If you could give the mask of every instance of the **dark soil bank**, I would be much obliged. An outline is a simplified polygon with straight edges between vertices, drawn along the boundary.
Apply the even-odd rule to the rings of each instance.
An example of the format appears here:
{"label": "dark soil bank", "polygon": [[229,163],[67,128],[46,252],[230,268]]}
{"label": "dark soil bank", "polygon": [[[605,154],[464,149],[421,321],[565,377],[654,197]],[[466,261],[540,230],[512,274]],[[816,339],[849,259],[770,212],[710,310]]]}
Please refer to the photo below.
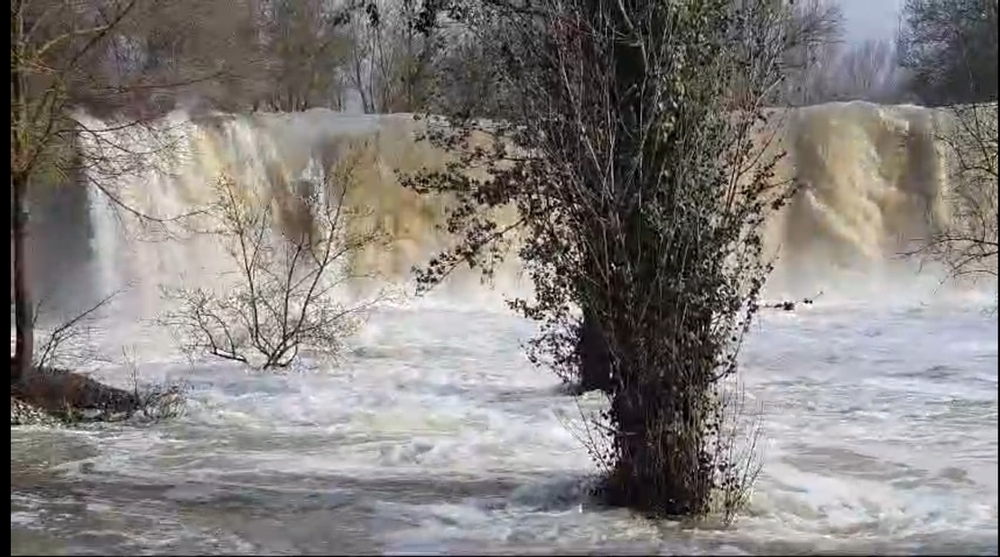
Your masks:
{"label": "dark soil bank", "polygon": [[144,403],[141,396],[137,393],[106,385],[82,374],[59,369],[41,368],[34,370],[20,381],[11,384],[11,425],[47,424],[46,416],[64,423],[87,421],[108,421],[127,418],[143,408]]}

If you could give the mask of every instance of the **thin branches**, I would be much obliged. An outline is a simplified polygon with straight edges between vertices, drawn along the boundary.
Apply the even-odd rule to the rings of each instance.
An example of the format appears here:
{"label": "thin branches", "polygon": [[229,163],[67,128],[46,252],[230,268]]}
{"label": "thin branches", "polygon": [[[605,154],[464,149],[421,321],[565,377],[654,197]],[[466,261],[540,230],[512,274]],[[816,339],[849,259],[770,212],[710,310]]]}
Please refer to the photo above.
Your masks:
{"label": "thin branches", "polygon": [[944,200],[950,211],[947,222],[939,223],[926,238],[918,239],[921,245],[905,254],[927,262],[933,262],[944,266],[947,278],[976,280],[985,277],[997,278],[998,240],[997,236],[998,182],[997,104],[986,104],[959,106],[946,109],[947,120],[937,138],[950,165],[949,181],[950,187]]}
{"label": "thin branches", "polygon": [[225,291],[182,287],[164,289],[164,297],[175,306],[160,321],[177,332],[183,349],[190,354],[202,353],[267,369],[288,367],[304,348],[336,355],[372,305],[383,298],[383,291],[366,300],[344,303],[337,298],[347,295],[341,288],[348,280],[359,278],[348,266],[349,255],[379,241],[382,236],[372,231],[359,231],[349,223],[362,216],[345,204],[353,169],[351,159],[330,174],[325,184],[300,184],[293,193],[282,196],[260,195],[246,190],[226,176],[217,183],[217,202],[206,215],[213,224],[205,233],[217,239],[234,269],[222,277]]}

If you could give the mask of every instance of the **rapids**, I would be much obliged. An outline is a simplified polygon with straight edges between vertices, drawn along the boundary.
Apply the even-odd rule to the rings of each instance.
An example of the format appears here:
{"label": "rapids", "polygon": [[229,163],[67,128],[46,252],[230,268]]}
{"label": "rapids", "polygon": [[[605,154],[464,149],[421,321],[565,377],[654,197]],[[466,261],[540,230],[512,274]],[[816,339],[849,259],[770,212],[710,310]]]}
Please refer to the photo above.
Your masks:
{"label": "rapids", "polygon": [[[344,363],[307,358],[287,373],[263,373],[216,361],[188,361],[152,321],[164,308],[159,286],[184,282],[223,288],[224,258],[211,239],[138,226],[92,187],[38,192],[33,202],[32,270],[43,291],[51,294],[52,321],[115,288],[127,289],[87,343],[108,361],[71,362],[114,384],[128,384],[130,369],[121,363],[123,347],[133,356],[144,381],[185,381],[191,396],[183,418],[149,427],[109,425],[72,430],[11,429],[11,553],[385,553],[553,552],[672,553],[876,552],[994,554],[997,550],[997,326],[994,285],[949,287],[930,269],[920,273],[895,255],[909,242],[948,220],[949,160],[934,137],[945,118],[938,110],[853,103],[818,106],[786,113],[777,140],[789,153],[782,171],[806,183],[805,192],[768,227],[768,243],[782,255],[768,298],[825,295],[805,311],[765,313],[754,327],[743,356],[742,384],[761,419],[763,471],[747,515],[727,530],[659,524],[595,506],[583,493],[594,470],[581,441],[580,413],[601,407],[597,396],[577,402],[559,392],[558,379],[527,364],[520,347],[535,329],[503,308],[502,295],[529,291],[512,260],[490,289],[463,275],[428,298],[381,304],[351,343]],[[356,254],[349,263],[405,285],[408,269],[447,240],[434,230],[441,208],[398,187],[395,171],[441,164],[445,157],[410,138],[417,125],[406,115],[358,116],[312,111],[293,115],[171,115],[147,129],[124,130],[103,147],[82,141],[81,149],[116,153],[94,171],[129,205],[161,217],[177,216],[210,200],[219,172],[231,173],[248,192],[270,192],[324,179],[324,171],[354,156],[357,185],[349,201],[392,235],[392,248]],[[140,153],[156,165],[130,165]]]}

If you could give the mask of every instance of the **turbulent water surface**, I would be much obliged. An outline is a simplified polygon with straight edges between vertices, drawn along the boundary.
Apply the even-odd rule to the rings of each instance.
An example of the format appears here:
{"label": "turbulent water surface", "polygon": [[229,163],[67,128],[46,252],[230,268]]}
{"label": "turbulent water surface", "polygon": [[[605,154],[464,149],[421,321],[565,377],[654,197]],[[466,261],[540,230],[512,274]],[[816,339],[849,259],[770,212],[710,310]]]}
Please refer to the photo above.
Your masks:
{"label": "turbulent water surface", "polygon": [[[763,470],[747,513],[728,529],[655,522],[595,505],[585,494],[595,470],[581,441],[580,413],[602,405],[596,396],[578,401],[561,393],[557,378],[528,364],[520,347],[534,327],[506,312],[493,294],[446,291],[427,300],[381,305],[351,344],[344,362],[309,359],[284,373],[262,373],[216,362],[191,362],[178,355],[168,334],[144,321],[160,310],[155,288],[185,271],[207,284],[220,257],[211,242],[132,243],[106,205],[93,195],[44,205],[36,266],[74,280],[75,292],[59,297],[67,306],[114,286],[133,284],[130,296],[101,323],[92,345],[114,358],[127,346],[143,380],[186,382],[190,399],[182,418],[150,426],[106,425],[74,430],[11,428],[11,553],[413,553],[550,552],[671,553],[875,552],[996,554],[997,550],[997,324],[994,285],[985,293],[928,288],[925,280],[886,264],[892,236],[920,227],[928,208],[941,207],[947,179],[927,169],[937,165],[927,145],[927,113],[913,107],[893,113],[865,105],[816,109],[788,134],[813,188],[774,234],[812,274],[797,284],[787,268],[771,291],[774,297],[827,290],[812,308],[763,314],[745,346],[742,375],[751,413],[760,411]],[[237,162],[244,176],[304,176],[330,161],[313,126],[272,117],[199,127],[181,120],[181,137],[202,147],[188,160],[173,160],[173,172],[127,183],[124,197],[144,207],[177,209],[205,196],[214,171]],[[421,256],[419,210],[382,190],[367,199],[393,217],[403,256]],[[403,154],[383,136],[365,180],[392,179],[391,168],[428,160],[427,153]],[[817,261],[872,260],[880,264],[835,275]],[[98,376],[120,385],[129,382],[128,366],[96,366]],[[334,135],[377,127],[372,120],[344,118]],[[395,253],[389,261],[373,257],[362,263],[400,268]]]}
{"label": "turbulent water surface", "polygon": [[957,306],[835,307],[765,317],[749,346],[745,376],[748,391],[764,408],[764,469],[749,514],[728,531],[694,530],[658,524],[590,505],[579,489],[592,467],[575,434],[578,409],[550,376],[529,367],[517,345],[532,327],[500,313],[462,309],[387,309],[376,314],[346,365],[268,376],[223,366],[190,367],[182,362],[145,364],[144,376],[182,378],[192,385],[190,408],[184,419],[150,428],[105,427],[82,431],[12,430],[11,515],[12,551],[125,552],[404,552],[553,551],[666,552],[875,551],[995,553],[997,548],[997,325],[974,305]]}

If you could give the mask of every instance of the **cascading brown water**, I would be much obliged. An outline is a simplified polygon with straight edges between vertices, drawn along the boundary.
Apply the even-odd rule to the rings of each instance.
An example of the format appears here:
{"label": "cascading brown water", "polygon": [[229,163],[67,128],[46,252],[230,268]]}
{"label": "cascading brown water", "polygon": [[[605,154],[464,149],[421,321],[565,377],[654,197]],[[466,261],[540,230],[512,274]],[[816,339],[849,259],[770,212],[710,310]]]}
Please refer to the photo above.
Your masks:
{"label": "cascading brown water", "polygon": [[[105,134],[113,140],[98,145],[84,137],[79,143],[90,158],[105,152],[106,163],[88,171],[125,203],[146,214],[169,218],[199,209],[212,202],[219,176],[230,175],[250,199],[281,198],[303,184],[322,184],[329,169],[351,157],[355,183],[347,202],[369,214],[362,225],[379,227],[391,236],[390,249],[374,248],[352,255],[351,266],[404,282],[412,265],[423,261],[447,239],[434,228],[442,222],[441,200],[424,199],[400,186],[397,173],[443,164],[446,155],[412,139],[423,125],[408,115],[356,116],[315,110],[299,114],[217,115],[193,120],[178,112],[150,126]],[[865,103],[840,103],[781,111],[776,146],[788,152],[780,168],[781,178],[796,178],[804,187],[794,201],[768,225],[767,241],[781,256],[774,283],[787,290],[806,292],[827,286],[835,272],[880,273],[900,263],[896,255],[912,241],[925,237],[933,227],[948,225],[949,161],[937,138],[949,113],[915,106],[882,106]],[[105,291],[129,284],[137,291],[144,316],[157,313],[158,286],[182,279],[210,283],[227,271],[216,241],[172,229],[168,241],[154,241],[157,227],[143,226],[122,212],[92,187],[86,198],[93,240],[90,272]],[[87,230],[64,231],[66,222],[51,228],[52,215],[38,217],[40,245],[55,236],[88,234]],[[511,288],[517,281],[517,262],[512,260],[498,280]],[[54,270],[44,255],[35,264],[35,274],[44,275]],[[105,124],[80,116],[93,129]]]}

